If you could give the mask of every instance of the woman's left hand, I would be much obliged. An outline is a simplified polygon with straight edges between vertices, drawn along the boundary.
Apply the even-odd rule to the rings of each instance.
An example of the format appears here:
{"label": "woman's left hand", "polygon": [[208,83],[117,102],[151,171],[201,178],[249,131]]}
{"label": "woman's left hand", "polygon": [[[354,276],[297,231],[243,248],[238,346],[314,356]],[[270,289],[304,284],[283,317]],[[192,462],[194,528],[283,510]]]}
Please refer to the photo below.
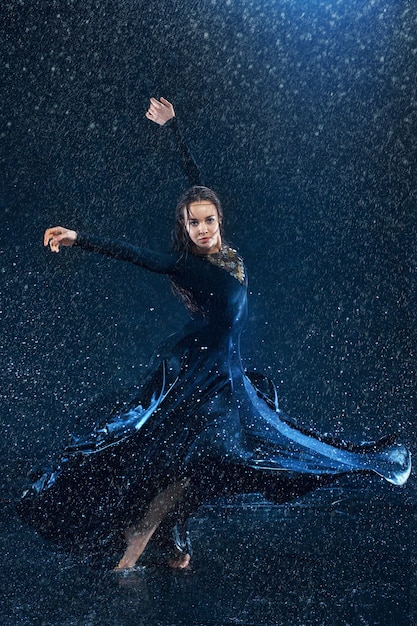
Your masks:
{"label": "woman's left hand", "polygon": [[162,126],[169,120],[175,117],[175,113],[173,105],[169,101],[162,97],[161,97],[159,101],[154,98],[151,98],[148,110],[145,115],[147,119],[156,123]]}

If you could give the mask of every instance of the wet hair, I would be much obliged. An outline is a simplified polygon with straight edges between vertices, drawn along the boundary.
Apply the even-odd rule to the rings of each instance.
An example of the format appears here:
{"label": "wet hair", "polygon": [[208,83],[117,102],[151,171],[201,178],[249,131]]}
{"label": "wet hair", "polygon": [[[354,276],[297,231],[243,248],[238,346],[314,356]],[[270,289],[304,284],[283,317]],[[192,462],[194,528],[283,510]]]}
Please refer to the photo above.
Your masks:
{"label": "wet hair", "polygon": [[[223,242],[223,212],[220,200],[215,192],[208,187],[200,186],[193,186],[184,193],[178,201],[176,209],[174,226],[172,232],[172,246],[173,250],[186,255],[191,252],[194,245],[186,229],[185,214],[190,218],[190,204],[194,202],[205,200],[212,203],[216,208],[219,221],[219,230]],[[198,313],[204,316],[204,313],[195,303],[191,293],[183,287],[179,286],[174,280],[170,280],[173,293],[180,298],[188,310],[191,314]]]}
{"label": "wet hair", "polygon": [[177,204],[174,225],[172,233],[172,246],[174,251],[185,253],[191,252],[194,245],[186,229],[185,218],[185,214],[190,215],[190,205],[191,203],[205,200],[212,203],[216,208],[219,220],[219,228],[221,237],[223,241],[223,212],[220,200],[215,192],[208,187],[200,186],[193,186],[182,195]]}

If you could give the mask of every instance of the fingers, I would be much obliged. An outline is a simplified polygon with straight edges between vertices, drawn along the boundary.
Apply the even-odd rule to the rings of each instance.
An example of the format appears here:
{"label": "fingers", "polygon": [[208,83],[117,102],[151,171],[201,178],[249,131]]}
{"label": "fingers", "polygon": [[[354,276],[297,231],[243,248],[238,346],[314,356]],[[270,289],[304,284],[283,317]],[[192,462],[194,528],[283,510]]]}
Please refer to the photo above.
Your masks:
{"label": "fingers", "polygon": [[158,100],[152,97],[151,96],[148,110],[145,114],[146,118],[160,125],[162,125],[170,119],[175,116],[173,105],[169,101],[162,97]]}
{"label": "fingers", "polygon": [[165,106],[160,102],[154,98],[151,98],[150,101],[149,107],[146,115],[147,117],[152,119],[153,116],[157,116],[163,110]]}
{"label": "fingers", "polygon": [[54,227],[46,230],[44,234],[44,246],[48,246],[53,238],[63,233],[64,229],[61,227]]}
{"label": "fingers", "polygon": [[157,121],[158,113],[157,107],[155,103],[156,102],[155,99],[151,98],[149,107],[145,115],[146,118],[152,121]]}
{"label": "fingers", "polygon": [[46,230],[44,236],[44,246],[49,246],[51,251],[55,252],[59,252],[60,248],[60,245],[71,246],[76,239],[76,235],[75,231],[71,231],[65,228],[58,226]]}
{"label": "fingers", "polygon": [[170,118],[175,117],[175,112],[173,104],[166,99],[162,97],[160,99],[161,102],[164,106],[167,114]]}
{"label": "fingers", "polygon": [[149,109],[145,114],[145,117],[150,120],[153,121],[155,121],[156,114]]}
{"label": "fingers", "polygon": [[162,109],[163,109],[164,105],[156,99],[152,97],[151,99],[150,97],[150,102],[148,111],[152,111],[156,112]]}
{"label": "fingers", "polygon": [[169,101],[162,97],[158,100],[155,98],[151,97],[150,100],[150,106],[152,106],[152,105],[156,107],[156,109],[161,109],[165,107],[171,107],[173,106]]}

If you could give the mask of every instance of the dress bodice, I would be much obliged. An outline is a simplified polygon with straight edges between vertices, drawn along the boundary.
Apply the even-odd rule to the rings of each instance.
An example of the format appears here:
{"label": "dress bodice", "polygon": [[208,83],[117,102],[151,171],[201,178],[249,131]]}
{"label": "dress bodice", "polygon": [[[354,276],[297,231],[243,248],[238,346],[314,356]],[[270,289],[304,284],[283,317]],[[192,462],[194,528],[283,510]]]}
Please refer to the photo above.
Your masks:
{"label": "dress bodice", "polygon": [[230,336],[234,338],[239,336],[247,317],[247,286],[243,263],[239,256],[239,272],[240,280],[236,275],[235,269],[224,264],[222,258],[217,255],[198,256],[190,255],[175,280],[192,296],[197,308],[194,318],[208,327],[219,336]]}

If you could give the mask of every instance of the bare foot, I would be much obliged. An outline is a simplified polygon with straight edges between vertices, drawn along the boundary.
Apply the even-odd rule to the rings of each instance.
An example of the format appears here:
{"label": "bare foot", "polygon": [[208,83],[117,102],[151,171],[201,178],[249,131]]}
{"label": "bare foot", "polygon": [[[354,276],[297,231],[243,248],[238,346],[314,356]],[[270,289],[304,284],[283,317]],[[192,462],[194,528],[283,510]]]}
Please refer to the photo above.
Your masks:
{"label": "bare foot", "polygon": [[169,568],[170,567],[174,569],[184,569],[188,567],[190,563],[191,558],[189,554],[185,553],[180,553],[168,561]]}

